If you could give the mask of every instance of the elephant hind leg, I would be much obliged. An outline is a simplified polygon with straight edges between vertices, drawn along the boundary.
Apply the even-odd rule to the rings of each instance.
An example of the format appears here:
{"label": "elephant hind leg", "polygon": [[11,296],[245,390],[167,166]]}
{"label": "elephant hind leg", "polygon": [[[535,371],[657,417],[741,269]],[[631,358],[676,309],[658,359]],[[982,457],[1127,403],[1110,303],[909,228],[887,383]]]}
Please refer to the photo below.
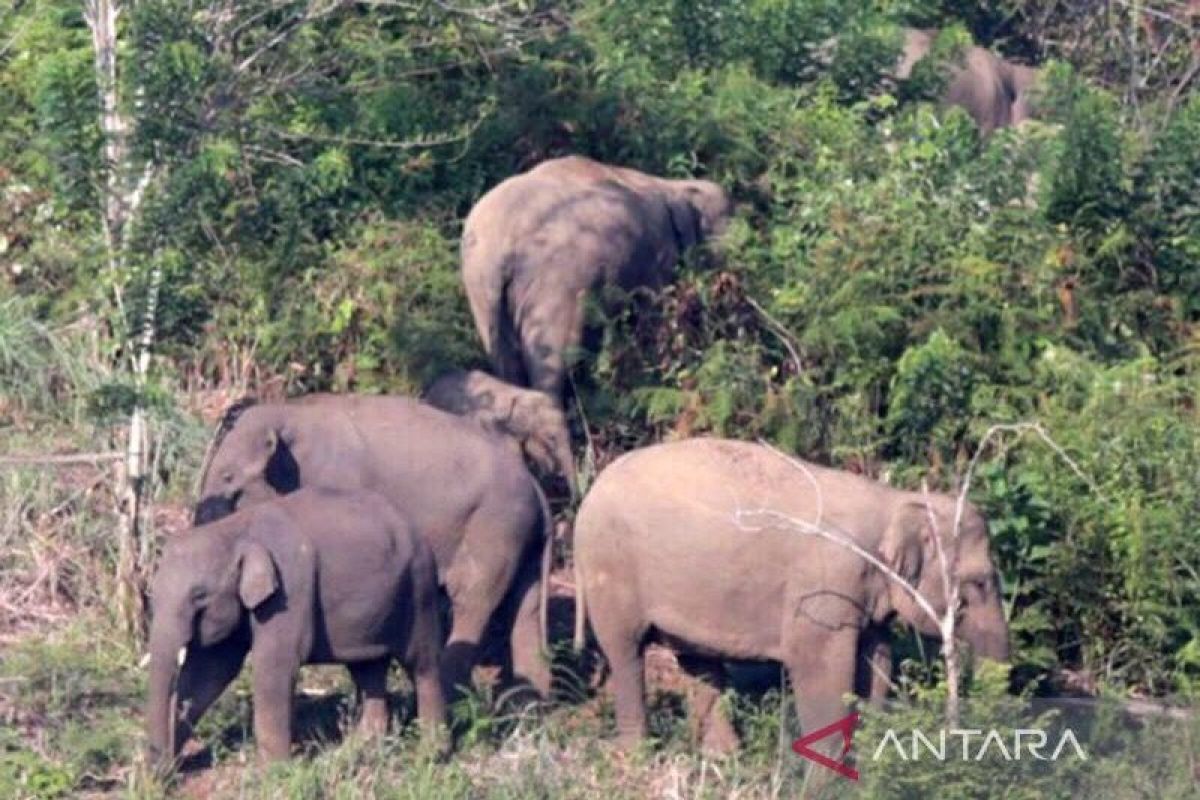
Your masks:
{"label": "elephant hind leg", "polygon": [[459,554],[446,572],[445,582],[452,606],[452,624],[449,636],[441,657],[441,679],[448,701],[452,703],[461,698],[471,684],[471,673],[479,657],[484,634],[512,582],[517,566],[517,559],[504,556],[501,542],[510,538],[494,521],[484,522],[482,515],[477,514],[469,523],[459,548]]}
{"label": "elephant hind leg", "polygon": [[725,672],[723,664],[717,660],[690,655],[678,654],[677,660],[681,669],[694,679],[689,692],[689,703],[691,707],[691,724],[693,743],[707,753],[724,755],[737,751],[738,741],[735,730],[721,707],[719,700],[725,686]]}
{"label": "elephant hind leg", "polygon": [[389,718],[387,688],[387,676],[391,658],[385,658],[369,661],[349,664],[348,668],[355,686],[361,708],[359,731],[368,736],[382,736],[386,734]]}
{"label": "elephant hind leg", "polygon": [[548,699],[551,691],[551,672],[547,657],[543,652],[540,618],[541,585],[539,562],[528,557],[513,587],[510,600],[516,606],[512,624],[508,659],[504,669],[516,686],[530,686],[540,699]]}
{"label": "elephant hind leg", "polygon": [[588,615],[597,641],[608,662],[609,668],[608,684],[614,697],[618,735],[622,746],[633,746],[646,735],[646,721],[643,650],[648,626],[643,620],[632,596],[609,584],[609,591],[598,591],[595,583],[587,582]]}
{"label": "elephant hind leg", "polygon": [[489,354],[496,376],[505,382],[518,386],[530,385],[531,377],[522,356],[522,344],[514,324],[504,292],[499,299],[500,306],[496,313],[498,317],[494,334],[494,339],[489,346]]}
{"label": "elephant hind leg", "polygon": [[530,387],[543,392],[560,401],[563,397],[568,367],[571,360],[577,357],[583,334],[583,295],[564,291],[559,295],[549,298],[541,297],[535,307],[518,321],[521,354]]}

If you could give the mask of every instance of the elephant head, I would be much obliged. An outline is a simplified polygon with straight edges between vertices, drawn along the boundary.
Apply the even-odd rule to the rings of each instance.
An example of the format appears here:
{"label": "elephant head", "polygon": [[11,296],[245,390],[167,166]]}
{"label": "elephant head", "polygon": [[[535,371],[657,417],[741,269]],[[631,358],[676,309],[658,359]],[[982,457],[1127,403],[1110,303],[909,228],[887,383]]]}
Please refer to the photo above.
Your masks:
{"label": "elephant head", "polygon": [[703,242],[719,238],[725,231],[733,212],[733,204],[727,192],[718,184],[704,180],[663,180],[669,213],[681,251]]}
{"label": "elephant head", "polygon": [[192,530],[168,540],[150,589],[153,614],[149,637],[150,671],[146,721],[151,762],[169,768],[196,720],[236,676],[250,647],[248,612],[261,607],[279,590],[275,560],[266,547],[244,535],[241,516],[229,518],[202,531]]}
{"label": "elephant head", "polygon": [[[926,599],[940,618],[946,613],[947,598],[937,541],[941,542],[947,561],[954,560],[956,499],[944,496],[916,499],[902,503],[893,512],[880,549],[884,561]],[[957,549],[957,572],[960,588],[958,632],[976,654],[999,661],[1007,661],[1009,656],[1008,628],[1003,608],[999,576],[990,556],[987,524],[982,515],[970,504],[965,504],[958,526]],[[886,592],[890,601],[883,605],[925,635],[940,636],[938,626],[910,595],[892,580],[888,580]]]}
{"label": "elephant head", "polygon": [[577,497],[577,488],[574,459],[566,416],[556,401],[544,392],[529,391],[513,401],[502,425],[520,441],[524,454],[546,473],[562,475],[568,483],[572,498]]}
{"label": "elephant head", "polygon": [[238,508],[295,490],[299,483],[299,470],[291,451],[295,438],[293,430],[282,418],[277,406],[262,406],[239,404],[227,411],[215,435],[210,459],[202,469],[200,484],[200,499],[195,511],[193,523],[200,525],[222,518]]}
{"label": "elephant head", "polygon": [[568,483],[573,497],[577,496],[575,467],[566,415],[555,399],[546,393],[513,385],[479,370],[466,371],[452,370],[441,375],[427,386],[421,398],[427,403],[450,413],[471,418],[486,429],[511,438],[519,444],[523,454],[547,474],[561,474]]}

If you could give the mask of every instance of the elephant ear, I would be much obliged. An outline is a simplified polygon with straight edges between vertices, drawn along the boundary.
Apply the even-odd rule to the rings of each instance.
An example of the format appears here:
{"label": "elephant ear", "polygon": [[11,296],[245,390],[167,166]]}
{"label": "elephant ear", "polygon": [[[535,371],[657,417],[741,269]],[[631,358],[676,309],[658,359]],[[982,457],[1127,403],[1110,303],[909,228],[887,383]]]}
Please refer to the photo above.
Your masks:
{"label": "elephant ear", "polygon": [[699,212],[690,200],[680,197],[667,197],[667,206],[674,235],[680,253],[689,248],[699,244],[702,239],[701,222]]}
{"label": "elephant ear", "polygon": [[929,512],[923,502],[910,502],[902,505],[895,510],[883,539],[881,547],[882,560],[910,584],[916,586],[920,579],[925,557],[925,549],[931,542],[931,533],[929,519]]}
{"label": "elephant ear", "polygon": [[245,542],[240,546],[239,563],[240,571],[238,583],[238,594],[244,606],[252,610],[257,608],[274,594],[278,588],[278,582],[275,563],[269,551],[262,545],[256,542]]}

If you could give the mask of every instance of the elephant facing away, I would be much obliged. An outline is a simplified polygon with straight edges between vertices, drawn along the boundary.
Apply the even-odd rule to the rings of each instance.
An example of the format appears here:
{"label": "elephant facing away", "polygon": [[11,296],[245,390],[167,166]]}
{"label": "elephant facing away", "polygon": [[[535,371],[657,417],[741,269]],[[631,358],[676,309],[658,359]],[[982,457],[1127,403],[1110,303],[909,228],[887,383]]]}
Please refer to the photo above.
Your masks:
{"label": "elephant facing away", "polygon": [[[1040,73],[1037,69],[1012,63],[981,47],[972,46],[965,49],[960,62],[952,66],[942,99],[945,104],[961,107],[973,118],[983,135],[987,136],[999,128],[1016,125],[1032,118],[1031,91]],[[905,29],[904,50],[895,69],[895,77],[901,80],[907,79],[918,62],[930,52],[939,33],[935,30]]]}
{"label": "elephant facing away", "polygon": [[[946,606],[934,536],[946,543],[954,528],[956,498],[903,491],[842,471],[807,464],[804,469],[763,445],[718,439],[693,439],[647,447],[624,455],[602,472],[582,503],[575,522],[574,547],[577,592],[576,647],[582,647],[587,620],[610,665],[619,736],[628,743],[641,739],[646,729],[642,649],[651,638],[676,650],[683,669],[707,680],[692,711],[704,747],[724,750],[734,734],[716,710],[722,659],[781,662],[789,672],[802,728],[811,732],[845,715],[843,696],[854,692],[866,665],[888,647],[882,632],[895,616],[927,635],[938,636],[938,627],[901,588],[853,550],[783,524],[783,515],[839,533],[874,555],[920,591],[940,615]],[[960,527],[959,568],[964,602],[958,629],[977,654],[1004,661],[1009,656],[1007,626],[984,518],[967,504]],[[871,689],[884,691],[882,679]]]}
{"label": "elephant facing away", "polygon": [[387,731],[387,674],[393,657],[404,664],[415,687],[419,718],[426,733],[437,735],[446,718],[439,674],[442,637],[433,554],[406,517],[374,493],[305,489],[168,538],[152,584],[153,617],[149,637],[150,669],[146,720],[151,761],[168,770],[197,721],[237,675],[248,655],[253,666],[254,730],[260,754],[267,759],[285,758],[290,751],[293,693],[301,664],[346,663],[362,702],[361,730],[379,736]]}
{"label": "elephant facing away", "polygon": [[567,481],[573,499],[577,494],[576,474],[566,416],[559,404],[547,394],[507,383],[481,371],[454,370],[442,374],[426,387],[422,396],[424,401],[437,408],[472,419],[486,429],[511,438],[521,449],[525,456],[546,474],[557,474]]}
{"label": "elephant facing away", "polygon": [[478,201],[466,219],[461,243],[462,275],[474,320],[497,377],[509,383],[532,387],[560,400],[564,386],[568,354],[582,342],[585,297],[602,286],[659,287],[668,282],[684,250],[722,233],[732,213],[732,202],[720,185],[704,180],[669,180],[575,156],[549,160],[494,187]]}
{"label": "elephant facing away", "polygon": [[451,600],[452,625],[443,658],[442,682],[450,693],[469,683],[485,630],[494,617],[509,637],[507,664],[517,682],[529,684],[544,698],[550,690],[549,666],[544,656],[545,578],[552,539],[552,522],[543,492],[512,445],[472,422],[407,397],[317,394],[286,402],[233,407],[221,424],[204,471],[195,519],[198,525],[304,487],[375,491],[401,510],[433,550],[439,583]]}

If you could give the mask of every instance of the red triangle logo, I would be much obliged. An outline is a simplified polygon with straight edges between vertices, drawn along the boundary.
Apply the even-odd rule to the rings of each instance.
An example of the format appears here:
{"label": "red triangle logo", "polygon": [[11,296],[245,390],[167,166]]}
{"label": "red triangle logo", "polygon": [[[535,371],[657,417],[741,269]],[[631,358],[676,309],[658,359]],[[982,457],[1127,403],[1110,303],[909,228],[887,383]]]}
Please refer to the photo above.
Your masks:
{"label": "red triangle logo", "polygon": [[[855,781],[859,780],[859,772],[842,761],[850,749],[853,731],[859,721],[859,714],[855,712],[845,717],[817,730],[807,734],[793,742],[792,749],[799,755]],[[810,745],[838,732],[842,735],[843,747],[838,761],[836,761],[823,754],[811,749]]]}

